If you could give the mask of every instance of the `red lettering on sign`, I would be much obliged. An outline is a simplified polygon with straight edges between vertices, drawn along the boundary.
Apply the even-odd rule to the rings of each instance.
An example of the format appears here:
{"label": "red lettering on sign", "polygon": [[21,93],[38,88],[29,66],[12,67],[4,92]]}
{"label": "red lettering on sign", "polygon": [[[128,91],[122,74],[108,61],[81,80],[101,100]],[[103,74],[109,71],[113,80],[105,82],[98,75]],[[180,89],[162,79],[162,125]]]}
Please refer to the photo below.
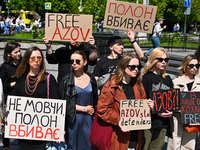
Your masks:
{"label": "red lettering on sign", "polygon": [[87,38],[90,30],[89,28],[84,38],[83,32],[81,27],[80,29],[82,36],[82,37],[85,42]]}
{"label": "red lettering on sign", "polygon": [[150,20],[152,17],[153,11],[153,7],[150,13],[149,11],[148,13],[147,8],[146,6],[144,17],[146,20],[146,14],[150,14]]}
{"label": "red lettering on sign", "polygon": [[190,94],[191,100],[195,100],[197,98],[194,92],[191,92]]}
{"label": "red lettering on sign", "polygon": [[133,13],[132,6],[130,5],[124,15],[126,15],[129,10],[131,11],[131,15],[133,18]]}
{"label": "red lettering on sign", "polygon": [[70,38],[65,38],[68,33],[70,30],[70,28],[64,28],[62,29],[67,29],[67,30],[62,40],[70,40]]}
{"label": "red lettering on sign", "polygon": [[[53,35],[52,39],[52,41],[57,33],[58,35],[59,35],[61,40],[62,40],[62,38],[59,28],[57,27]],[[58,31],[59,32],[57,32],[57,31]]]}
{"label": "red lettering on sign", "polygon": [[[134,11],[134,15],[135,17],[139,18],[143,15],[143,11],[144,11],[142,7],[141,6],[137,6],[139,7],[136,7]],[[138,10],[139,14],[141,11],[141,14],[137,16],[136,15],[136,11]],[[137,9],[142,9],[140,10]]]}
{"label": "red lettering on sign", "polygon": [[[12,124],[11,124],[9,128],[9,136],[17,136],[17,134],[16,125]],[[13,132],[14,132],[14,133],[13,134]]]}

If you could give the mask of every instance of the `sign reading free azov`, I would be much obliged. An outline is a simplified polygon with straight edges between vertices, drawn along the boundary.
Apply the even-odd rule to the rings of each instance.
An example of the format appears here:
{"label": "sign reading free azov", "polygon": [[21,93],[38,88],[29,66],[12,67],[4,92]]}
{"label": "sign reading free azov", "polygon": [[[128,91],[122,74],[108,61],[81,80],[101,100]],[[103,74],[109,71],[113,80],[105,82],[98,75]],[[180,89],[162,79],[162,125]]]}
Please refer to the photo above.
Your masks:
{"label": "sign reading free azov", "polygon": [[120,103],[120,121],[119,126],[121,126],[122,131],[138,130],[149,129],[151,128],[151,119],[150,108],[147,103],[149,101],[146,99],[137,100],[133,99],[135,100],[121,100]]}
{"label": "sign reading free azov", "polygon": [[6,110],[7,114],[7,123],[5,126],[5,137],[9,138],[22,139],[38,140],[55,141],[63,141],[64,139],[64,129],[65,119],[66,101],[63,100],[51,99],[34,98],[30,97],[8,96],[7,101],[7,106]]}

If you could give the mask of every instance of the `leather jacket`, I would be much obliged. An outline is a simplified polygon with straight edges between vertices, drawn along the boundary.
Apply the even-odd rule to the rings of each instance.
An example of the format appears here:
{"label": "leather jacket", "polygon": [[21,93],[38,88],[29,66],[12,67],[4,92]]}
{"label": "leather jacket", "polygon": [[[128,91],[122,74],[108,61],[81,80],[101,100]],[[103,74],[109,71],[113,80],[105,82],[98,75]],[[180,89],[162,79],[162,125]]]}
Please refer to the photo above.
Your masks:
{"label": "leather jacket", "polygon": [[[66,119],[65,123],[66,122],[68,121],[72,123],[74,121],[76,114],[76,104],[75,100],[77,92],[75,88],[74,79],[74,72],[72,71],[64,76],[61,81],[59,86],[59,90],[60,98],[66,100]],[[98,97],[97,88],[97,84],[95,79],[93,75],[87,72],[86,74],[90,77],[90,81],[92,85],[93,99],[93,108],[94,106],[94,109],[97,104]]]}

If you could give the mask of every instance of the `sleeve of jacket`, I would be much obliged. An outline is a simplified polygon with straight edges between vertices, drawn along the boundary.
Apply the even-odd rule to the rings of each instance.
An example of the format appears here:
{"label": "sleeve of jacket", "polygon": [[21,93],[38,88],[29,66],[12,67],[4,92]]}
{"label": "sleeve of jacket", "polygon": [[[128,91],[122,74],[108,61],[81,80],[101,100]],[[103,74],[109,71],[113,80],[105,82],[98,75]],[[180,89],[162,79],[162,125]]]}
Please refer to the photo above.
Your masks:
{"label": "sleeve of jacket", "polygon": [[118,112],[112,108],[113,106],[114,98],[114,94],[115,96],[114,91],[116,89],[111,89],[109,82],[107,82],[102,89],[101,94],[99,98],[97,106],[97,110],[98,116],[104,120],[105,122],[110,123],[116,125],[118,125],[120,120],[120,116],[119,112]]}
{"label": "sleeve of jacket", "polygon": [[50,79],[49,90],[50,98],[53,98],[58,99],[59,98],[58,95],[58,85],[56,80],[54,76],[52,75],[50,75]]}
{"label": "sleeve of jacket", "polygon": [[0,71],[1,73],[1,77],[3,85],[3,89],[4,93],[9,93],[13,88],[10,86],[11,82],[10,83],[7,69],[6,64],[2,64]]}

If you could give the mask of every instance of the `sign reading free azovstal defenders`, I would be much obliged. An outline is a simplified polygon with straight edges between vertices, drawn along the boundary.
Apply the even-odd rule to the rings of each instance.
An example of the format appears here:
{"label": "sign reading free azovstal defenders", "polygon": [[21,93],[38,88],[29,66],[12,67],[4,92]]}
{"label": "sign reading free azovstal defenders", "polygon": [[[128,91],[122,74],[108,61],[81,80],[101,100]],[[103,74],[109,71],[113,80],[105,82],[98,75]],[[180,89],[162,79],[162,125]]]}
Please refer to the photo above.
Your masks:
{"label": "sign reading free azovstal defenders", "polygon": [[104,26],[105,28],[109,28],[123,30],[128,30],[128,27],[133,28],[137,32],[152,33],[153,25],[154,24],[157,10],[157,6],[153,6],[147,5],[138,4],[127,2],[118,1],[108,0],[107,3],[104,20]]}
{"label": "sign reading free azovstal defenders", "polygon": [[92,36],[92,28],[93,16],[91,15],[70,14],[51,13],[46,13],[45,16],[45,35],[49,40],[58,41],[72,41],[87,42],[89,41],[89,37]]}
{"label": "sign reading free azovstal defenders", "polygon": [[120,121],[119,125],[121,126],[122,131],[140,130],[146,129],[150,129],[151,127],[151,119],[150,108],[147,103],[149,101],[146,99],[140,99],[134,100],[129,99],[131,100],[121,100],[120,103]]}
{"label": "sign reading free azovstal defenders", "polygon": [[30,97],[8,96],[7,101],[7,109],[6,107],[7,114],[7,123],[5,126],[5,137],[9,138],[22,139],[36,140],[51,141],[63,141],[64,139],[64,131],[65,119],[66,101],[63,100],[51,99],[34,98]]}

